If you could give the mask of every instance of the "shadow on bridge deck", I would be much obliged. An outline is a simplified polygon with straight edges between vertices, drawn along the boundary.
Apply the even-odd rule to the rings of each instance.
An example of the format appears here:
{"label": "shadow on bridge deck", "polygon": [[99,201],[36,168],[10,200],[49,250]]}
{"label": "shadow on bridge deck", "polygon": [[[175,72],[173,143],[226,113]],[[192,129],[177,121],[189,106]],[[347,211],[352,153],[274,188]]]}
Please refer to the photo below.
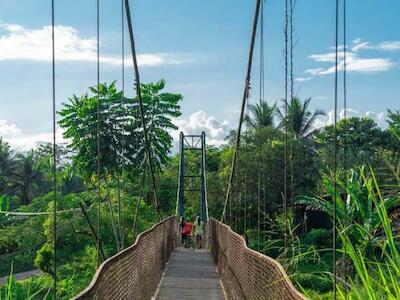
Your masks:
{"label": "shadow on bridge deck", "polygon": [[154,299],[160,300],[181,299],[207,299],[214,300],[225,299],[222,287],[213,261],[208,250],[192,250],[179,248],[172,253],[164,272],[163,276],[156,293]]}

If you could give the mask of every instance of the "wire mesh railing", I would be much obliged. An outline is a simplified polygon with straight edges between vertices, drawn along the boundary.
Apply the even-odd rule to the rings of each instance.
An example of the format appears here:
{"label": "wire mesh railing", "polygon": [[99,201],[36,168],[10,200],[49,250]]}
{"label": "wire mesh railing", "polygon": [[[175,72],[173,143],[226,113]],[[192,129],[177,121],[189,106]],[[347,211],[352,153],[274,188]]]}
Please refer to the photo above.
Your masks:
{"label": "wire mesh railing", "polygon": [[211,218],[207,226],[207,237],[205,238],[217,267],[219,275],[228,299],[257,299],[292,300],[307,299],[299,292],[298,292],[291,282],[283,267],[275,260],[267,256],[248,248],[243,237],[233,231],[229,226]]}
{"label": "wire mesh railing", "polygon": [[178,217],[172,216],[156,224],[148,230],[140,234],[133,245],[120,252],[102,263],[94,276],[90,285],[80,294],[73,299],[79,300],[88,299],[150,299],[154,294],[160,281],[165,266],[171,253],[176,246],[179,239],[177,239],[178,227]]}

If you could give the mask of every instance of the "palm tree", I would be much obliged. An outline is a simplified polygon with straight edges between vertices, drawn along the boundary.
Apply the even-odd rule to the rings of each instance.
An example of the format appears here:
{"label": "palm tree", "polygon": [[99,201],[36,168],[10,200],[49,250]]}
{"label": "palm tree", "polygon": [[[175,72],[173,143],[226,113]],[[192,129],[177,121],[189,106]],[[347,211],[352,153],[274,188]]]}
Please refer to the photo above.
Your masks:
{"label": "palm tree", "polygon": [[37,193],[41,191],[45,185],[45,177],[43,169],[43,164],[39,161],[35,161],[34,152],[30,151],[27,155],[19,154],[17,155],[17,159],[18,167],[15,174],[15,180],[14,184],[15,188],[18,192],[21,200],[21,204],[29,204]]}
{"label": "palm tree", "polygon": [[273,106],[269,106],[267,102],[265,101],[261,101],[261,103],[257,103],[253,105],[248,105],[249,114],[246,114],[245,119],[245,120],[250,127],[254,129],[266,127],[275,125],[274,124],[274,115],[276,108],[276,104],[275,102]]}
{"label": "palm tree", "polygon": [[3,194],[9,194],[10,192],[10,179],[15,169],[15,164],[13,151],[11,150],[10,146],[7,142],[3,142],[2,138],[0,136],[0,196]]}
{"label": "palm tree", "polygon": [[293,97],[288,105],[287,120],[286,119],[284,112],[286,108],[283,105],[282,111],[278,109],[278,115],[281,121],[279,127],[284,128],[286,122],[288,125],[288,130],[297,138],[307,138],[313,135],[318,129],[314,126],[316,121],[319,116],[326,115],[321,109],[317,109],[313,112],[309,110],[309,106],[311,98],[306,99],[302,104],[300,99],[296,97]]}

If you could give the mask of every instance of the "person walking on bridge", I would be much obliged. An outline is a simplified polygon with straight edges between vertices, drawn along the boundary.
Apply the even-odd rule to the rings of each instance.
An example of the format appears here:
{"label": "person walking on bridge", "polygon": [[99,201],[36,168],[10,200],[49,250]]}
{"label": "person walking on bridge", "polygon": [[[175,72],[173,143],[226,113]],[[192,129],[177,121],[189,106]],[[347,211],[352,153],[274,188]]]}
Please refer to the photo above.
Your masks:
{"label": "person walking on bridge", "polygon": [[202,247],[202,237],[204,229],[204,223],[201,221],[199,216],[197,216],[196,219],[194,226],[195,227],[194,229],[196,240],[196,247],[197,249],[201,249]]}
{"label": "person walking on bridge", "polygon": [[187,247],[188,237],[191,235],[192,231],[193,224],[189,222],[187,222],[182,216],[181,220],[180,225],[182,241],[181,240],[183,247]]}

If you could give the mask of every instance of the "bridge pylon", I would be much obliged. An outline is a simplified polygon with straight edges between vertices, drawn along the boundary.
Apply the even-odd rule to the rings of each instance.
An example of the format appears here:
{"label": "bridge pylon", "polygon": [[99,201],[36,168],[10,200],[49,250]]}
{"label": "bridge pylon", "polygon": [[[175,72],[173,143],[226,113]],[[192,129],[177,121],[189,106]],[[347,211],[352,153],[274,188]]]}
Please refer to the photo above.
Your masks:
{"label": "bridge pylon", "polygon": [[[179,216],[185,216],[185,192],[200,192],[200,210],[199,214],[202,221],[207,223],[208,219],[207,190],[206,185],[206,136],[204,131],[199,135],[186,135],[182,132],[180,132],[179,147],[179,165],[178,184],[177,197],[176,214]],[[187,167],[185,163],[185,152],[200,152],[200,161],[198,161],[201,170],[193,170],[197,168],[192,166],[189,171],[191,173],[187,173]]]}

